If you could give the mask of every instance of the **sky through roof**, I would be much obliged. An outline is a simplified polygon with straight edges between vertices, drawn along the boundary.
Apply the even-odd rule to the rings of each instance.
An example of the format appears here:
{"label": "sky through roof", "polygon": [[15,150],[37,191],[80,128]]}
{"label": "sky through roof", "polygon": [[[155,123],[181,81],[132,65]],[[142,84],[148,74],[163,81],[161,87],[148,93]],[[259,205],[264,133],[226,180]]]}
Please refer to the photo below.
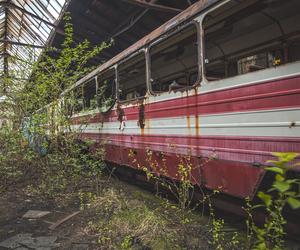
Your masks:
{"label": "sky through roof", "polygon": [[26,78],[30,73],[30,67],[25,63],[29,60],[32,61],[36,60],[47,43],[50,34],[56,25],[67,0],[0,0],[0,78],[7,76],[15,78]]}

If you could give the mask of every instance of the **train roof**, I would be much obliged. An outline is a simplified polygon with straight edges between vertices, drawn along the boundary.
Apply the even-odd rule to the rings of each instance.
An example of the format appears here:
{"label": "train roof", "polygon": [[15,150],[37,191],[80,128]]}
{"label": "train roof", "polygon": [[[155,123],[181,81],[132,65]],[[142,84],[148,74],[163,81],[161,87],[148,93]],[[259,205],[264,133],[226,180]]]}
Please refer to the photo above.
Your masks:
{"label": "train roof", "polygon": [[93,71],[78,81],[70,88],[64,91],[62,95],[92,78],[101,72],[107,70],[130,55],[138,51],[157,39],[162,35],[166,33],[171,30],[178,25],[179,25],[190,19],[194,16],[205,10],[215,4],[223,0],[200,0],[195,3],[188,8],[159,27],[123,51],[97,68]]}

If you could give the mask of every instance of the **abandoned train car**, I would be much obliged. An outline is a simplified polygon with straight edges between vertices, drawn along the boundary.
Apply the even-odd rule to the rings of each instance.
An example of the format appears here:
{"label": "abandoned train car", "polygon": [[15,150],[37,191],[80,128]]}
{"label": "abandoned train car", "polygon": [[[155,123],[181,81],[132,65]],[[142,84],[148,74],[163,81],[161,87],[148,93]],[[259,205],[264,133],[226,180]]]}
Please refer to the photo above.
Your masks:
{"label": "abandoned train car", "polygon": [[[193,182],[208,189],[219,189],[225,194],[241,198],[253,197],[265,174],[262,165],[271,157],[271,152],[300,152],[300,0],[248,0],[244,1],[230,0],[202,0],[194,4],[174,18],[92,72],[62,94],[62,98],[71,91],[79,91],[77,104],[72,120],[73,128],[78,130],[82,136],[105,144],[107,161],[135,168],[139,166],[147,166],[147,150],[153,151],[153,158],[159,165],[164,157],[166,164],[168,177],[176,178],[176,163],[179,155],[190,155],[193,166]],[[96,95],[102,91],[105,97],[100,100]],[[83,118],[88,121],[86,126],[81,126]],[[213,156],[213,160],[203,163],[208,158]],[[132,161],[132,151],[136,160]]]}

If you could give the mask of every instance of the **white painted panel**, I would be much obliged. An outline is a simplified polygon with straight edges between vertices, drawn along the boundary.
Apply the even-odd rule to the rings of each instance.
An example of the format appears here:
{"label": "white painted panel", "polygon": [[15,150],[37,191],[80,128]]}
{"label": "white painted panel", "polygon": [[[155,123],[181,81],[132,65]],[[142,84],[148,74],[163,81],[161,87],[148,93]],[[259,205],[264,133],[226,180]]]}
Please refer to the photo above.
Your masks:
{"label": "white painted panel", "polygon": [[[290,137],[300,137],[300,109],[286,109],[284,110],[273,110],[249,112],[230,113],[224,114],[199,116],[198,118],[199,130],[198,128],[199,135],[208,136],[267,136]],[[181,116],[183,117],[152,119],[151,124],[147,128],[147,122],[143,134],[168,135],[189,135],[193,136],[197,135],[196,124],[195,117],[191,116],[189,118]],[[125,126],[123,131],[120,130],[120,122],[108,122],[103,124],[99,123],[91,124],[81,127],[83,132],[88,133],[128,134],[141,134],[141,130],[138,126],[136,121],[125,121]],[[81,126],[73,126],[74,129],[79,129]],[[188,118],[189,120],[190,128],[188,128]]]}

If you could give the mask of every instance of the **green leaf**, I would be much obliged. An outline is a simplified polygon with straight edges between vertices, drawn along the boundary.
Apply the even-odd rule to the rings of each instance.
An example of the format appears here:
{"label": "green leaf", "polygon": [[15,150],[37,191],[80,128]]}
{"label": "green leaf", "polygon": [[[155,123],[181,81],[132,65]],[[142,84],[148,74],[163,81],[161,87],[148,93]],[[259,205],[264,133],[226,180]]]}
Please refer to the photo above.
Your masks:
{"label": "green leaf", "polygon": [[263,205],[261,204],[259,205],[255,205],[251,207],[252,209],[252,210],[263,207]]}
{"label": "green leaf", "polygon": [[288,204],[290,205],[292,209],[299,209],[300,207],[300,201],[292,197],[289,197],[287,200]]}
{"label": "green leaf", "polygon": [[290,180],[286,180],[286,182],[290,184],[297,183],[299,181],[296,179],[292,179]]}
{"label": "green leaf", "polygon": [[285,162],[289,162],[293,160],[298,156],[299,156],[299,154],[294,152],[274,152],[271,154],[277,157],[278,157],[279,161]]}
{"label": "green leaf", "polygon": [[285,192],[285,195],[290,196],[294,196],[295,197],[296,196],[296,192],[292,191],[288,191],[290,192]]}
{"label": "green leaf", "polygon": [[285,167],[284,163],[280,161],[268,160],[267,163],[271,163],[273,165],[283,169]]}
{"label": "green leaf", "polygon": [[274,173],[284,174],[284,173],[283,169],[282,169],[278,167],[267,167],[265,168],[267,171],[276,172]]}
{"label": "green leaf", "polygon": [[278,174],[276,174],[275,179],[277,181],[281,182],[285,180],[285,179],[282,175]]}
{"label": "green leaf", "polygon": [[285,192],[290,189],[290,184],[286,182],[279,181],[275,181],[273,184],[273,187],[277,190],[282,193]]}
{"label": "green leaf", "polygon": [[266,206],[270,206],[272,203],[272,196],[264,193],[265,192],[260,192],[259,191],[258,196],[266,205]]}

